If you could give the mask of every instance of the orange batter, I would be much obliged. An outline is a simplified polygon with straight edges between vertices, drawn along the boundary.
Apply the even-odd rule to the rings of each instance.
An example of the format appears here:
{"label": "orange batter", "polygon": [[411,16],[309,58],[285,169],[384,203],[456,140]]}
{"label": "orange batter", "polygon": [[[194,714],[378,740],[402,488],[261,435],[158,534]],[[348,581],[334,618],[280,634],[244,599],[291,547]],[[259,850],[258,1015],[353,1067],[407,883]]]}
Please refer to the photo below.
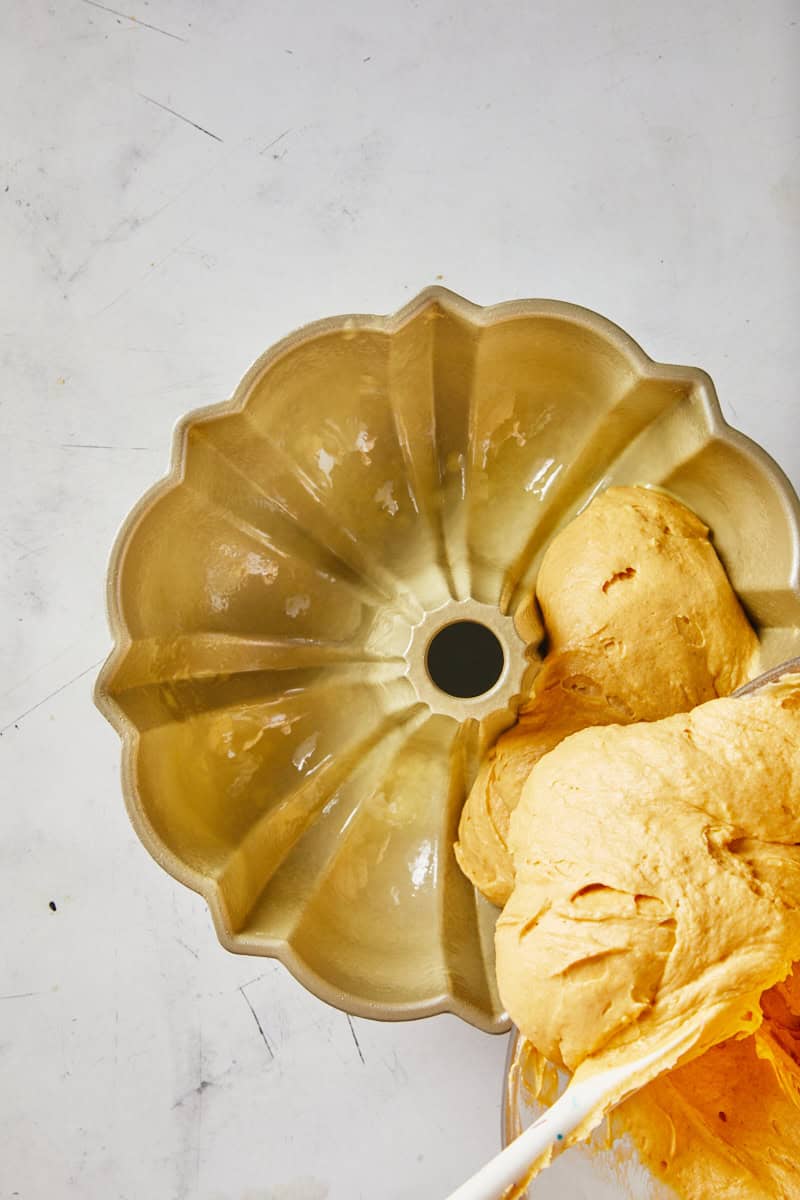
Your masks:
{"label": "orange batter", "polygon": [[[623,1140],[627,1134],[642,1162],[670,1188],[671,1193],[686,1200],[792,1200],[800,1196],[800,964],[789,977],[762,996],[763,1024],[752,1037],[724,1042],[688,1064],[658,1077],[610,1114],[606,1135],[596,1130],[589,1143],[592,1152],[601,1155],[625,1189],[629,1153]],[[529,1045],[518,1056],[524,1089],[543,1106],[553,1104],[559,1091],[556,1071]]]}
{"label": "orange batter", "polygon": [[549,651],[529,702],[522,708],[517,725],[499,739],[484,764],[464,806],[456,851],[460,866],[481,892],[495,904],[504,905],[513,887],[513,865],[507,843],[509,822],[525,781],[534,764],[565,737],[585,727],[655,719],[687,710],[713,697],[727,695],[756,673],[757,642],[711,543],[707,527],[681,503],[662,493],[639,487],[619,487],[602,492],[550,544],[539,571],[536,593],[549,640]]}
{"label": "orange batter", "polygon": [[763,995],[764,1024],[752,1038],[724,1042],[694,1061],[659,1077],[611,1115],[611,1136],[630,1134],[644,1163],[685,1200],[795,1200],[800,1194],[800,968],[788,980]]}
{"label": "orange batter", "polygon": [[[500,739],[481,770],[464,809],[456,852],[463,869],[489,900],[505,906],[496,933],[498,984],[509,1013],[540,1054],[582,1077],[657,1050],[664,1056],[639,1082],[643,1089],[610,1115],[613,1134],[629,1133],[645,1163],[684,1200],[800,1200],[800,973],[786,975],[800,955],[800,678],[740,700],[720,700],[756,673],[757,643],[700,520],[670,497],[640,488],[614,488],[600,495],[550,544],[537,581],[537,597],[549,638],[548,655],[518,724]],[[685,1038],[678,1067],[654,1077],[677,1057],[667,1050],[678,1030]]]}

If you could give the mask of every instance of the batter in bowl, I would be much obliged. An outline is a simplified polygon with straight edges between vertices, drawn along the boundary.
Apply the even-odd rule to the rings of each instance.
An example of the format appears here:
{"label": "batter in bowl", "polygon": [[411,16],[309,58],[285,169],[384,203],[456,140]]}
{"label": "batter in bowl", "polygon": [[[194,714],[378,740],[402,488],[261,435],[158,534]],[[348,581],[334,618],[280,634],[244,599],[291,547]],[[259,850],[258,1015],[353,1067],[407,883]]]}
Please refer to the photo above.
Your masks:
{"label": "batter in bowl", "polygon": [[[681,1035],[680,1059],[689,1064],[658,1080],[615,1118],[634,1135],[647,1160],[687,1197],[785,1197],[787,1149],[781,1129],[800,1125],[800,1098],[798,992],[791,965],[800,958],[800,678],[791,676],[744,698],[712,700],[690,713],[647,724],[588,729],[566,739],[533,768],[510,824],[509,844],[515,863],[515,886],[495,931],[500,996],[523,1034],[549,1062],[567,1067],[578,1079],[664,1049],[639,1082],[640,1086],[679,1057],[667,1048]],[[713,1153],[689,1132],[708,1103],[724,1114],[710,1136]]]}
{"label": "batter in bowl", "polygon": [[[587,1142],[590,1154],[597,1155],[605,1178],[618,1178],[622,1194],[639,1197],[640,1193],[629,1190],[631,1141],[641,1162],[669,1185],[671,1195],[688,1200],[791,1200],[798,1196],[798,1166],[800,1162],[800,966],[795,966],[791,976],[762,995],[763,1022],[751,1037],[726,1041],[684,1065],[659,1076],[609,1114],[606,1128],[598,1128]],[[526,1095],[545,1107],[553,1103],[560,1091],[559,1073],[528,1043],[516,1054]]]}
{"label": "batter in bowl", "polygon": [[663,1049],[664,1053],[638,1082],[643,1089],[610,1114],[612,1136],[629,1133],[645,1163],[687,1200],[782,1200],[800,1194],[800,980],[791,963],[800,957],[800,679],[789,679],[746,698],[721,700],[757,673],[757,641],[701,521],[675,499],[644,488],[613,488],[598,496],[552,543],[543,560],[535,591],[549,639],[547,657],[516,726],[501,737],[484,764],[464,808],[456,851],[463,869],[486,897],[502,907],[496,934],[498,984],[503,1002],[538,1056],[581,1076]]}
{"label": "batter in bowl", "polygon": [[611,1137],[629,1134],[652,1173],[668,1181],[677,1195],[694,1200],[792,1200],[800,1194],[800,968],[795,967],[793,974],[762,996],[763,1023],[753,1037],[725,1042],[682,1067],[661,1076],[611,1114]]}
{"label": "batter in bowl", "polygon": [[800,681],[770,686],[745,698],[717,700],[663,721],[585,730],[567,739],[534,766],[510,823],[510,845],[516,869],[515,888],[496,926],[497,972],[501,996],[517,1026],[549,1060],[573,1070],[601,1054],[606,1061],[635,1043],[636,1054],[649,1054],[664,1037],[696,1021],[700,1046],[752,1031],[760,1024],[760,994],[786,977],[800,953]]}

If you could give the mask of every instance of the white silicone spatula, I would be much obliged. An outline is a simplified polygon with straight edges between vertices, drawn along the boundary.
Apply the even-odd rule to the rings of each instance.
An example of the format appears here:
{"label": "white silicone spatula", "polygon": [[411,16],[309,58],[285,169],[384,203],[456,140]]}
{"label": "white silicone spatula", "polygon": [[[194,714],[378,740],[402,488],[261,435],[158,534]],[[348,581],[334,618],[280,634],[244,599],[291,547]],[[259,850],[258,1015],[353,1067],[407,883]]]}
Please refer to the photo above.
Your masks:
{"label": "white silicone spatula", "polygon": [[673,1059],[673,1052],[680,1053],[680,1040],[620,1067],[611,1068],[579,1083],[571,1082],[561,1097],[532,1125],[449,1196],[447,1200],[500,1200],[508,1188],[523,1181],[533,1165],[546,1150],[557,1145],[578,1127],[592,1112],[605,1107],[605,1098],[614,1096],[617,1104],[630,1092],[625,1089],[626,1081],[632,1081],[631,1091],[635,1089],[634,1079],[660,1058]]}

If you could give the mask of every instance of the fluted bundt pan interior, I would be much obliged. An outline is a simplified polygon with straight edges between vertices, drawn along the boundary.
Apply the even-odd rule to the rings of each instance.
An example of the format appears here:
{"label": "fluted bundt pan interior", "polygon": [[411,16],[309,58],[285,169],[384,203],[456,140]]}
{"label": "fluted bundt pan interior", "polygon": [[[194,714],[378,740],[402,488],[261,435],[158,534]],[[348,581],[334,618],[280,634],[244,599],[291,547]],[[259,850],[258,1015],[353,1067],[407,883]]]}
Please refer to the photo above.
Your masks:
{"label": "fluted bundt pan interior", "polygon": [[385,1018],[415,1017],[447,1009],[490,1031],[506,1027],[494,980],[492,933],[496,913],[460,874],[451,849],[463,800],[482,752],[512,717],[536,670],[541,632],[531,600],[539,560],[550,539],[597,491],[612,484],[643,483],[667,489],[694,509],[713,531],[716,546],[762,639],[765,666],[799,652],[798,504],[785,478],[765,453],[723,422],[709,377],[699,370],[654,364],[623,331],[589,311],[556,302],[520,301],[483,309],[435,287],[393,317],[358,316],[322,321],[291,336],[259,359],[229,402],[188,416],[177,429],[171,474],[143,499],[120,532],[109,574],[109,610],[116,645],[98,680],[97,703],[123,736],[123,788],[136,831],[158,862],[208,900],[220,939],[231,951],[278,956],[314,993],[354,1013]]}

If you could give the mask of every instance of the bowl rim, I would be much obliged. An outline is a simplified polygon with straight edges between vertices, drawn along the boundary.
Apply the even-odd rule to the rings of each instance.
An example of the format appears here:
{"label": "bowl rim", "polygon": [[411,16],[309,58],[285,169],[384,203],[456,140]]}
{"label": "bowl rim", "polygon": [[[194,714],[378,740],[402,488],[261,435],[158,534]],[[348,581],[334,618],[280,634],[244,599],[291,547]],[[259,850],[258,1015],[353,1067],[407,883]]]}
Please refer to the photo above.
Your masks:
{"label": "bowl rim", "polygon": [[263,352],[251,365],[229,399],[192,410],[180,417],[173,430],[168,472],[145,491],[122,522],[111,549],[106,574],[106,613],[113,644],[97,675],[93,693],[94,704],[122,739],[121,785],[128,816],[140,841],[155,861],[175,879],[205,898],[221,945],[230,952],[271,957],[284,964],[299,983],[323,1001],[356,1016],[390,1021],[416,1019],[450,1012],[487,1033],[507,1033],[512,1026],[505,1012],[492,1016],[465,998],[446,990],[426,1000],[387,1002],[370,1001],[341,989],[323,977],[284,939],[251,939],[246,932],[235,932],[228,924],[216,880],[186,863],[162,841],[150,822],[139,797],[136,761],[140,731],[113,698],[113,681],[133,642],[121,614],[120,588],[125,552],[138,525],[160,498],[184,481],[189,433],[196,425],[242,411],[259,382],[278,361],[300,346],[333,333],[357,334],[366,330],[392,335],[427,310],[451,315],[481,329],[512,319],[540,318],[564,321],[599,337],[628,360],[638,378],[690,384],[701,401],[703,419],[710,436],[728,442],[770,474],[793,536],[790,588],[800,600],[800,501],[784,471],[766,450],[725,421],[711,376],[701,368],[656,362],[620,326],[590,308],[554,299],[516,299],[482,307],[439,284],[427,287],[391,316],[354,313],[329,317],[299,327]]}

